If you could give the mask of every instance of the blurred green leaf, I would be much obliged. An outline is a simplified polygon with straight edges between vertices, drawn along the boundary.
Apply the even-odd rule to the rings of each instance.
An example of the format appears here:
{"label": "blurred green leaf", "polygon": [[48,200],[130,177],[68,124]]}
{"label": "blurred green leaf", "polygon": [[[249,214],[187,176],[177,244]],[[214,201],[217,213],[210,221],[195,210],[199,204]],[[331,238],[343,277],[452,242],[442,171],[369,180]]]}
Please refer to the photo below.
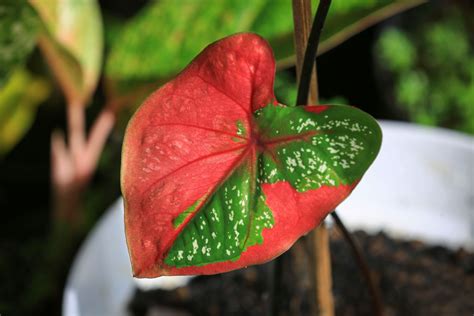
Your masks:
{"label": "blurred green leaf", "polygon": [[48,61],[60,83],[69,101],[85,103],[95,89],[100,75],[103,51],[103,42],[102,21],[99,7],[96,0],[29,0],[39,14],[46,30],[40,40],[40,45]]}
{"label": "blurred green leaf", "polygon": [[470,53],[469,40],[469,35],[464,25],[462,17],[460,14],[456,14],[456,19],[453,18],[449,23],[443,23],[431,25],[431,27],[425,29],[426,34],[424,37],[425,46],[436,48],[436,54],[431,54],[428,60],[432,67],[439,67],[446,63],[446,59],[449,59],[450,63],[463,64]]}
{"label": "blurred green leaf", "polygon": [[274,87],[275,95],[278,101],[289,106],[294,106],[297,96],[297,84],[295,76],[290,74],[286,71],[277,71],[275,78]]}
{"label": "blurred green leaf", "polygon": [[27,132],[34,120],[38,105],[46,99],[50,91],[50,86],[48,82],[44,80],[33,76],[23,69],[19,69],[14,71],[5,85],[0,91],[0,157],[6,154],[24,135]]}
{"label": "blurred green leaf", "polygon": [[[132,93],[142,97],[182,69],[198,53],[208,44],[222,37],[237,32],[250,31],[258,33],[267,39],[273,47],[276,59],[283,66],[293,64],[293,22],[291,0],[258,0],[249,2],[237,0],[222,0],[218,1],[204,0],[200,1],[182,0],[162,0],[152,2],[126,24],[122,33],[116,39],[107,58],[105,71],[111,95],[116,98]],[[405,0],[401,1],[387,0],[334,0],[322,35],[321,52],[329,49],[340,43],[349,37],[383,19],[422,2],[422,0]],[[136,93],[136,87],[142,88],[142,93]],[[154,83],[145,88],[150,82]],[[316,3],[312,6],[316,8]]]}
{"label": "blurred green leaf", "polygon": [[25,1],[11,0],[2,0],[0,3],[0,89],[6,81],[12,70],[22,65],[31,52],[36,42],[38,27],[38,22],[37,17],[31,7]]}
{"label": "blurred green leaf", "polygon": [[261,0],[248,2],[238,0],[224,1],[183,1],[164,0],[157,2],[152,2],[126,25],[122,34],[118,37],[106,62],[106,75],[116,80],[153,80],[174,75],[178,70],[182,68],[201,50],[207,45],[221,37],[231,34],[239,30],[248,30],[265,1]]}
{"label": "blurred green leaf", "polygon": [[403,73],[401,78],[398,82],[398,93],[397,97],[400,102],[404,104],[408,107],[416,114],[417,109],[417,105],[425,100],[428,95],[429,80],[423,72],[411,71],[406,72],[408,73]]}
{"label": "blurred green leaf", "polygon": [[426,0],[335,0],[332,3],[328,18],[323,29],[320,47],[318,53],[322,53],[335,47],[354,35],[366,29],[371,26],[408,9],[426,2]]}
{"label": "blurred green leaf", "polygon": [[385,66],[387,68],[393,71],[403,71],[412,68],[416,58],[416,51],[414,46],[405,33],[393,28],[387,31],[377,44],[376,50],[380,54],[378,57]]}
{"label": "blurred green leaf", "polygon": [[380,35],[375,46],[374,55],[381,69],[393,84],[387,84],[385,94],[394,96],[394,105],[405,111],[409,120],[422,124],[435,125],[453,128],[466,132],[474,134],[474,39],[473,34],[468,26],[474,10],[454,4],[447,6],[441,5],[429,5],[426,10],[415,11],[405,20],[401,20],[398,26],[393,26],[384,30]]}

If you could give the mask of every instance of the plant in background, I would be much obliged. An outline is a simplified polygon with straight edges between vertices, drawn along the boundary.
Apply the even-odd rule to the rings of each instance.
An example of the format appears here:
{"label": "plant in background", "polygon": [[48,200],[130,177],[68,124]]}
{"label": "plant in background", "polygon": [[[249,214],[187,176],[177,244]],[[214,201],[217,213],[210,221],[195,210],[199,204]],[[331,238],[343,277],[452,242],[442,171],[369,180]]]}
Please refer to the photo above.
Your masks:
{"label": "plant in background", "polygon": [[471,19],[472,15],[472,5],[461,2],[456,6],[450,6],[448,10],[442,5],[433,6],[427,10],[413,12],[414,19],[402,20],[399,26],[391,26],[382,32],[375,47],[375,54],[379,68],[383,70],[388,78],[382,87],[385,95],[393,95],[392,103],[406,113],[409,119],[420,124],[435,125],[454,128],[469,133],[474,133],[474,108],[472,104],[474,97],[474,42]]}
{"label": "plant in background", "polygon": [[0,6],[0,43],[0,158],[6,154],[26,132],[33,122],[38,105],[47,98],[51,89],[49,83],[44,78],[33,74],[22,66],[31,53],[35,45],[38,32],[39,21],[32,8],[22,1],[6,0]]}
{"label": "plant in background", "polygon": [[39,46],[57,81],[65,97],[68,128],[67,145],[61,132],[54,132],[51,139],[51,178],[54,200],[54,214],[55,218],[77,227],[83,223],[82,205],[82,196],[95,170],[105,142],[114,124],[114,113],[107,104],[95,121],[89,133],[86,132],[85,109],[95,91],[100,77],[103,52],[103,44],[102,21],[98,4],[93,0],[79,1],[50,1],[30,0],[30,4],[35,8],[42,21],[42,31],[38,39]]}

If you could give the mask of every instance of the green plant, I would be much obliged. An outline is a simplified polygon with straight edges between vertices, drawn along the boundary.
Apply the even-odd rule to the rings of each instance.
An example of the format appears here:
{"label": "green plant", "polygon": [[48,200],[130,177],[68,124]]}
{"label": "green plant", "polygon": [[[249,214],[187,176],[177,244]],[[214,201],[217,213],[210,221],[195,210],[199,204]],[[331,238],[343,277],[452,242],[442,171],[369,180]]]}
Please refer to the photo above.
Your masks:
{"label": "green plant", "polygon": [[401,25],[391,27],[383,31],[375,47],[375,55],[380,68],[387,73],[390,80],[393,84],[393,89],[386,87],[386,94],[393,93],[393,104],[407,113],[409,119],[418,123],[429,125],[435,125],[453,128],[469,133],[474,133],[474,109],[472,102],[474,95],[474,56],[472,32],[469,31],[470,8],[451,6],[446,10],[442,7],[434,6],[423,12],[413,13],[417,18]]}

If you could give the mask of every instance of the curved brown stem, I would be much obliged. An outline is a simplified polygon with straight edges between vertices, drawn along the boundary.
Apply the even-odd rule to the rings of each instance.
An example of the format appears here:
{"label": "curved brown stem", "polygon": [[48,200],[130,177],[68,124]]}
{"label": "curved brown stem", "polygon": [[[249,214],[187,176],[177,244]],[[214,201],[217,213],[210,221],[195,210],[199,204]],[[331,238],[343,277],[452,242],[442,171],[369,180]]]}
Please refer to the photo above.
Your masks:
{"label": "curved brown stem", "polygon": [[372,300],[372,307],[374,315],[380,316],[384,315],[383,308],[383,304],[381,294],[379,289],[376,285],[371,273],[370,274],[370,269],[364,257],[362,249],[360,247],[349,231],[347,229],[335,211],[331,213],[331,215],[352,251],[357,264],[362,274],[366,281]]}
{"label": "curved brown stem", "polygon": [[[298,91],[296,105],[302,105],[307,103],[310,86],[313,72],[316,66],[316,56],[322,30],[331,4],[331,0],[320,0],[307,42],[300,74],[299,77]],[[315,100],[311,100],[318,104],[318,97],[316,93]]]}

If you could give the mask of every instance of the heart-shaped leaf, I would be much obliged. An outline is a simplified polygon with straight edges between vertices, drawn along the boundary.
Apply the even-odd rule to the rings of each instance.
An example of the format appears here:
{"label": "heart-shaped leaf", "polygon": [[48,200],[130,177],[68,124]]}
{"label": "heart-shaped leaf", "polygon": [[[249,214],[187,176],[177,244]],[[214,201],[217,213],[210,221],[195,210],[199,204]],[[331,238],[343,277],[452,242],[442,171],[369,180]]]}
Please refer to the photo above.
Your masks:
{"label": "heart-shaped leaf", "polygon": [[99,6],[96,0],[30,0],[31,5],[36,9],[44,25],[45,32],[40,39],[40,45],[66,96],[70,102],[84,104],[95,89],[99,78],[102,59],[103,40],[102,23]]}
{"label": "heart-shaped leaf", "polygon": [[273,91],[275,64],[271,49],[267,42],[255,34],[244,33],[231,36],[210,45],[179,75],[148,98],[129,123],[124,142],[122,166],[122,189],[125,200],[125,220],[127,239],[134,275],[140,277],[154,277],[162,275],[209,274],[218,273],[268,261],[284,252],[301,236],[319,224],[324,217],[347,197],[377,155],[381,141],[381,131],[374,118],[351,106],[322,106],[288,107],[276,102]]}

